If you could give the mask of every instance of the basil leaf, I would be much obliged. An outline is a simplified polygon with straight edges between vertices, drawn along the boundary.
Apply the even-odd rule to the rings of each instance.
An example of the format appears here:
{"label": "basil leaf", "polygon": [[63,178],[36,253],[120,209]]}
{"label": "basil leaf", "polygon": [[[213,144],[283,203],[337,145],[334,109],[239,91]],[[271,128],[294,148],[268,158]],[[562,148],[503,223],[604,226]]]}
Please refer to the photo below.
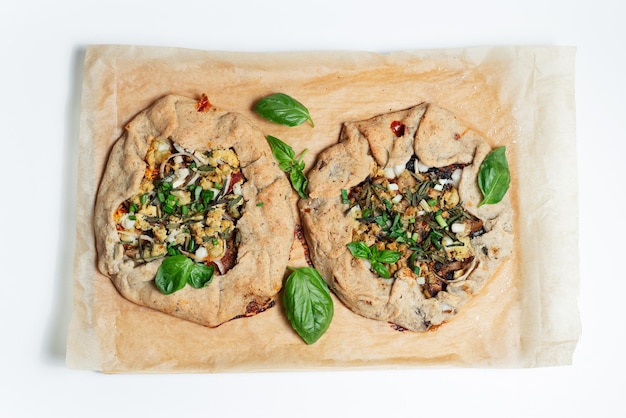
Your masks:
{"label": "basil leaf", "polygon": [[383,251],[378,251],[374,256],[375,261],[376,261],[387,264],[391,264],[396,263],[399,259],[401,255],[401,253],[396,251],[386,250],[381,250]]}
{"label": "basil leaf", "polygon": [[306,189],[308,182],[308,180],[304,174],[299,170],[292,170],[289,172],[290,176],[290,180],[293,187],[301,198],[305,199],[308,197],[306,193]]}
{"label": "basil leaf", "polygon": [[287,316],[293,328],[307,344],[313,344],[328,330],[334,314],[334,305],[327,285],[315,268],[303,267],[294,270],[286,280],[283,296],[283,300]]}
{"label": "basil leaf", "polygon": [[192,260],[183,255],[175,255],[165,259],[160,266],[155,277],[155,283],[158,289],[164,294],[169,295],[181,289],[186,285],[189,272],[193,267],[194,264]]}
{"label": "basil leaf", "polygon": [[354,257],[366,259],[370,262],[372,270],[383,278],[390,278],[390,273],[388,269],[384,264],[392,264],[398,261],[402,253],[389,250],[380,250],[374,245],[368,247],[364,242],[356,241],[357,242],[352,242],[346,245]]}
{"label": "basil leaf", "polygon": [[353,256],[356,258],[371,259],[371,252],[369,247],[363,242],[358,241],[356,242],[351,242],[346,245]]}
{"label": "basil leaf", "polygon": [[209,266],[205,264],[194,263],[190,270],[189,275],[187,282],[194,288],[199,289],[204,287],[208,285],[212,281],[214,274],[214,269],[215,269],[213,265]]}
{"label": "basil leaf", "polygon": [[478,208],[484,204],[494,204],[500,202],[508,190],[510,183],[510,172],[506,155],[506,147],[502,146],[490,152],[483,161],[478,172],[478,184],[483,196],[483,200],[479,203]]}
{"label": "basil leaf", "polygon": [[270,135],[267,135],[267,140],[270,146],[273,155],[279,165],[280,169],[289,174],[291,184],[301,198],[305,199],[307,198],[306,189],[308,182],[308,180],[303,172],[305,165],[304,161],[302,159],[307,151],[307,148],[295,160],[295,153],[291,146],[279,139]]}
{"label": "basil leaf", "polygon": [[[267,140],[269,143],[274,157],[281,167],[282,171],[288,171],[285,169],[291,167],[292,161],[295,156],[295,153],[291,146],[290,146],[276,137],[267,134]],[[282,166],[283,162],[287,164],[285,168]]]}
{"label": "basil leaf", "polygon": [[371,264],[372,268],[381,278],[385,278],[386,279],[390,278],[390,273],[389,271],[385,265],[377,261],[372,261]]}
{"label": "basil leaf", "polygon": [[279,124],[291,127],[298,126],[308,121],[314,126],[314,123],[307,108],[301,103],[295,99],[283,93],[276,93],[261,99],[255,104],[253,110],[258,114],[266,119]]}

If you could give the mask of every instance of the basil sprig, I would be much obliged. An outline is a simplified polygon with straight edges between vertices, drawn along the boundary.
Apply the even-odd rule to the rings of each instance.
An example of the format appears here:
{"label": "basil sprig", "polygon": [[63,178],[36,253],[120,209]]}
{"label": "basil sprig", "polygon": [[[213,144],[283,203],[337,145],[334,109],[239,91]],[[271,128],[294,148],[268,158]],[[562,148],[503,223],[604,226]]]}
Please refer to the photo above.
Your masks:
{"label": "basil sprig", "polygon": [[302,160],[308,149],[305,149],[296,159],[295,153],[292,147],[275,137],[268,135],[267,140],[271,148],[274,157],[278,163],[281,170],[289,174],[290,180],[293,187],[302,199],[307,199],[306,189],[308,182],[308,180],[303,172],[306,164]]}
{"label": "basil sprig", "polygon": [[479,207],[485,204],[494,204],[500,202],[508,190],[510,183],[510,174],[508,162],[506,158],[506,147],[502,146],[490,152],[483,161],[478,172],[478,184],[483,196],[483,200],[479,203]]}
{"label": "basil sprig", "polygon": [[285,282],[283,300],[287,317],[293,328],[307,344],[313,344],[328,330],[334,314],[334,305],[327,284],[316,269],[309,267],[295,268]]}
{"label": "basil sprig", "polygon": [[207,286],[212,281],[214,273],[214,267],[203,264],[196,263],[189,258],[181,254],[168,257],[163,261],[158,270],[155,279],[155,283],[160,292],[167,295],[171,294],[183,288],[188,284],[197,289]]}
{"label": "basil sprig", "polygon": [[369,261],[373,270],[382,278],[390,278],[390,273],[385,264],[394,264],[399,260],[401,253],[396,251],[386,250],[380,250],[374,245],[368,247],[364,242],[356,241],[346,244],[349,250],[355,258],[365,259]]}
{"label": "basil sprig", "polygon": [[254,106],[254,111],[258,114],[266,119],[279,124],[291,127],[298,126],[308,121],[314,126],[314,123],[307,108],[300,102],[284,93],[276,93],[260,99]]}

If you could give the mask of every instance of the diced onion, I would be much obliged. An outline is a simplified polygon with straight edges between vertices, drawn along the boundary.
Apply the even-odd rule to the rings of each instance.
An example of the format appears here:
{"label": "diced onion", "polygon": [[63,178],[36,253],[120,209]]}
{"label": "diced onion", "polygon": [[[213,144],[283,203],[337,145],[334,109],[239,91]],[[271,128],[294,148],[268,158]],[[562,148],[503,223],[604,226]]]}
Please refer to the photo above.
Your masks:
{"label": "diced onion", "polygon": [[222,191],[224,195],[228,192],[232,179],[232,174],[228,174],[230,175],[227,175],[224,183],[222,187]]}
{"label": "diced onion", "polygon": [[195,162],[197,166],[201,165],[197,157],[196,158],[193,154],[186,152],[181,152],[173,154],[172,154],[163,161],[160,166],[160,177],[164,179],[165,173],[165,168],[169,159],[175,158],[179,156],[186,156],[192,158]]}
{"label": "diced onion", "polygon": [[175,172],[175,174],[174,178],[172,182],[172,187],[177,188],[181,186],[185,183],[185,179],[186,179],[190,172],[189,169],[185,168],[181,168]]}
{"label": "diced onion", "polygon": [[214,262],[218,269],[221,275],[225,273],[225,268],[221,260],[214,260]]}
{"label": "diced onion", "polygon": [[208,251],[207,250],[204,246],[200,246],[195,252],[194,256],[196,260],[197,261],[201,261],[205,259],[208,255]]}
{"label": "diced onion", "polygon": [[388,167],[383,170],[384,177],[388,179],[392,179],[396,177],[394,169],[392,167]]}
{"label": "diced onion", "polygon": [[391,201],[395,204],[395,203],[399,203],[402,199],[404,197],[400,194],[397,194],[399,195],[394,196]]}
{"label": "diced onion", "polygon": [[455,188],[458,188],[460,181],[462,173],[462,169],[457,169],[455,170],[454,170],[451,176],[452,183]]}
{"label": "diced onion", "polygon": [[417,171],[417,172],[422,173],[427,172],[431,167],[428,166],[423,164],[419,161],[417,161],[415,167]]}
{"label": "diced onion", "polygon": [[401,175],[404,171],[406,167],[406,165],[404,164],[398,164],[400,165],[395,165],[393,168],[395,176],[397,177]]}
{"label": "diced onion", "polygon": [[141,234],[139,238],[143,240],[148,241],[154,243],[154,238],[151,237],[147,235],[143,234]]}
{"label": "diced onion", "polygon": [[465,232],[465,224],[460,222],[456,222],[451,225],[451,230],[452,232],[457,234]]}
{"label": "diced onion", "polygon": [[397,183],[389,183],[388,186],[388,190],[392,191],[396,191],[399,190],[399,187]]}
{"label": "diced onion", "polygon": [[166,241],[170,243],[175,242],[177,235],[182,232],[181,231],[177,229],[173,229],[175,230],[172,230],[166,239]]}

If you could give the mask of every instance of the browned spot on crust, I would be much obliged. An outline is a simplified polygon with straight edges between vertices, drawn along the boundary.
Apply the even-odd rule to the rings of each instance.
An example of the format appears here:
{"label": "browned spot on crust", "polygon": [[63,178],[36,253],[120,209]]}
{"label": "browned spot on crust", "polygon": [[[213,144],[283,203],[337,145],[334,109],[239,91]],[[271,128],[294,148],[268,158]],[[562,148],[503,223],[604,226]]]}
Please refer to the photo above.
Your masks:
{"label": "browned spot on crust", "polygon": [[402,332],[407,331],[407,329],[399,325],[393,323],[389,323],[390,327],[396,331]]}
{"label": "browned spot on crust", "polygon": [[246,314],[236,318],[243,317],[249,317],[263,312],[271,308],[275,305],[275,301],[276,300],[272,299],[262,304],[255,300],[249,302],[246,308]]}
{"label": "browned spot on crust", "polygon": [[295,237],[298,239],[302,246],[304,251],[304,257],[306,262],[308,266],[312,267],[313,265],[312,260],[311,262],[309,247],[307,242],[305,238],[300,224],[296,224],[294,232]]}

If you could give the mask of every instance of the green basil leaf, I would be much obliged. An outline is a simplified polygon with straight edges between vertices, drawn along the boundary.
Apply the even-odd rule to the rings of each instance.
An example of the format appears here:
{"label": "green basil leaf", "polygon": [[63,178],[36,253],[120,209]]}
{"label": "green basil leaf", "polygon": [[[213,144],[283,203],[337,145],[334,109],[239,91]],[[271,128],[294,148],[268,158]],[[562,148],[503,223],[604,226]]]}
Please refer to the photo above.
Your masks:
{"label": "green basil leaf", "polygon": [[490,152],[483,161],[478,172],[478,184],[483,196],[483,200],[479,203],[479,207],[485,204],[494,204],[500,202],[508,190],[510,183],[510,172],[508,162],[506,158],[506,147],[502,146]]}
{"label": "green basil leaf", "polygon": [[[292,166],[292,162],[295,155],[293,148],[281,140],[268,134],[266,138],[269,144],[272,151],[274,157],[281,167],[280,168],[284,171],[288,171],[287,167],[288,168]],[[286,164],[284,168],[282,164]]]}
{"label": "green basil leaf", "polygon": [[214,269],[215,269],[213,265],[209,266],[205,264],[194,263],[189,273],[188,282],[193,288],[199,289],[204,287],[208,285],[212,281],[214,274]]}
{"label": "green basil leaf", "polygon": [[254,106],[254,111],[258,114],[266,119],[279,124],[291,127],[298,126],[308,121],[314,126],[314,123],[307,108],[301,103],[295,99],[283,93],[277,93],[260,99]]}
{"label": "green basil leaf", "polygon": [[312,267],[302,267],[294,270],[286,280],[283,296],[283,300],[287,316],[293,328],[307,344],[313,344],[328,330],[334,314],[334,305],[327,285],[319,273]]}
{"label": "green basil leaf", "polygon": [[306,164],[301,160],[308,150],[305,149],[296,160],[295,158],[295,153],[291,146],[279,139],[268,134],[267,140],[270,145],[273,155],[282,170],[289,174],[291,184],[301,198],[305,199],[307,198],[306,189],[308,182],[308,180],[303,172]]}
{"label": "green basil leaf", "polygon": [[370,259],[372,254],[370,249],[364,242],[357,241],[346,244],[347,247],[351,253],[355,258]]}
{"label": "green basil leaf", "polygon": [[189,272],[193,267],[194,264],[192,260],[183,255],[175,255],[165,259],[160,266],[155,277],[155,283],[160,292],[167,295],[171,294],[183,288],[187,283]]}
{"label": "green basil leaf", "polygon": [[305,199],[308,197],[306,192],[306,188],[308,183],[308,180],[304,174],[299,170],[292,170],[289,172],[291,184],[301,198]]}
{"label": "green basil leaf", "polygon": [[383,264],[377,261],[372,261],[371,263],[372,269],[375,272],[382,278],[386,279],[390,278],[390,273],[386,266]]}
{"label": "green basil leaf", "polygon": [[383,251],[378,251],[373,257],[375,262],[376,261],[387,264],[391,264],[396,263],[399,259],[401,255],[401,253],[396,251],[386,250],[381,250]]}
{"label": "green basil leaf", "polygon": [[354,257],[357,258],[367,259],[371,263],[371,267],[373,271],[383,278],[390,278],[390,273],[388,269],[384,264],[392,264],[398,261],[402,253],[389,250],[378,250],[375,244],[369,247],[363,242],[356,241],[358,242],[352,242],[346,245]]}

